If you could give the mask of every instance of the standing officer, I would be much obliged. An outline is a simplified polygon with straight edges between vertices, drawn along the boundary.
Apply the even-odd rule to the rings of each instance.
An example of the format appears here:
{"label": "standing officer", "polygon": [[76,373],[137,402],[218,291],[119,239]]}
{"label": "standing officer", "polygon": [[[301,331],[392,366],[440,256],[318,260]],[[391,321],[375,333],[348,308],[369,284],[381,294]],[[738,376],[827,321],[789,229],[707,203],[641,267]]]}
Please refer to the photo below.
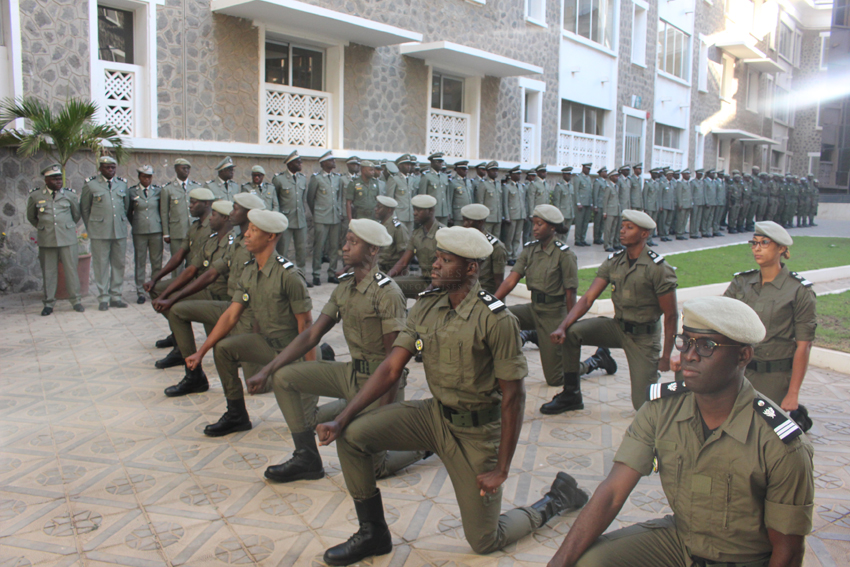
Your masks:
{"label": "standing officer", "polygon": [[41,171],[46,187],[33,189],[28,196],[26,210],[26,219],[37,231],[37,242],[39,249],[39,261],[43,278],[44,294],[42,316],[52,315],[55,304],[55,296],[58,283],[58,263],[62,262],[68,296],[74,310],[78,312],[86,311],[81,303],[80,286],[77,268],[78,258],[78,241],[75,227],[81,218],[80,206],[76,195],[72,190],[63,188],[62,170],[59,164],[54,163]]}
{"label": "standing officer", "polygon": [[[291,262],[275,253],[278,238],[287,228],[287,218],[281,213],[262,210],[252,210],[247,214],[250,222],[245,238],[245,247],[255,256],[243,270],[231,303],[197,352],[186,358],[186,368],[192,372],[199,366],[204,355],[215,346],[214,359],[227,401],[227,410],[217,423],[208,425],[204,430],[204,435],[217,437],[240,431],[248,431],[253,427],[245,405],[242,384],[238,375],[238,365],[248,363],[266,365],[298,335],[312,324],[312,304],[302,272]],[[245,312],[253,321],[253,325],[240,325],[241,331],[231,335]],[[311,351],[304,356],[308,360],[315,360],[315,352]]]}
{"label": "standing officer", "polygon": [[277,191],[273,184],[264,181],[265,171],[263,167],[259,165],[253,165],[251,172],[251,181],[243,184],[240,191],[242,193],[248,193],[256,195],[262,199],[267,210],[279,210]]}
{"label": "standing officer", "polygon": [[209,181],[204,186],[210,189],[218,200],[223,200],[232,201],[234,195],[241,191],[238,184],[233,180],[235,168],[232,158],[228,156],[220,161],[215,167],[217,174],[217,178]]}
{"label": "standing officer", "polygon": [[[630,166],[624,165],[619,168],[619,176],[615,183],[620,203],[620,210],[621,212],[630,208],[630,202],[631,184],[629,180]],[[623,248],[619,240],[619,221],[615,226],[614,232],[615,250],[619,250]]]}
{"label": "standing officer", "polygon": [[375,214],[378,221],[384,226],[393,241],[381,248],[376,261],[380,271],[388,272],[396,265],[403,255],[407,248],[410,236],[405,225],[394,216],[398,206],[397,200],[379,194]]}
{"label": "standing officer", "polygon": [[633,166],[633,173],[627,177],[631,188],[629,200],[630,208],[636,210],[643,210],[643,188],[642,167],[642,163],[638,163]]}
{"label": "standing officer", "polygon": [[[562,169],[562,180],[556,183],[551,193],[552,205],[557,207],[564,217],[564,226],[568,231],[574,222],[576,211],[576,202],[574,190],[571,180],[573,167],[568,166]],[[563,238],[567,239],[568,234]]]}
{"label": "standing officer", "polygon": [[760,172],[758,175],[758,200],[755,212],[755,221],[760,222],[766,220],[768,200],[770,187],[770,176],[765,172]]}
{"label": "standing officer", "polygon": [[[286,215],[288,223],[288,230],[282,233],[278,243],[278,254],[285,256],[289,251],[291,242],[295,251],[295,263],[302,272],[306,273],[306,259],[307,227],[306,214],[304,205],[307,187],[306,177],[302,174],[303,162],[297,151],[294,151],[285,158],[286,170],[274,176],[273,183],[277,191],[281,212]],[[308,288],[312,286],[308,281]]]}
{"label": "standing officer", "polygon": [[[654,385],[648,391],[648,402],[639,410],[614,457],[613,468],[576,521],[549,565],[553,567],[734,566],[802,566],[806,535],[811,531],[814,493],[812,445],[787,415],[753,388],[743,375],[746,364],[753,358],[753,345],[764,337],[764,328],[753,310],[740,302],[720,297],[704,297],[684,304],[684,328],[675,345],[682,351],[685,381]],[[673,514],[602,535],[641,478],[657,471]]]}
{"label": "standing officer", "polygon": [[700,230],[703,238],[710,238],[714,236],[713,231],[713,224],[716,196],[716,187],[714,181],[710,178],[712,170],[708,170],[702,178],[703,188],[703,194],[705,203]]}
{"label": "standing officer", "polygon": [[340,239],[338,247],[340,251],[344,244],[345,236],[347,233],[349,220],[347,211],[346,196],[346,192],[349,185],[354,178],[359,176],[360,172],[360,159],[356,156],[351,156],[346,161],[346,170],[341,175],[340,187],[343,191],[342,202],[343,200],[343,218],[340,229]]}
{"label": "standing officer", "polygon": [[522,240],[523,225],[525,218],[525,207],[522,192],[518,184],[521,174],[520,166],[516,166],[509,171],[509,179],[502,184],[504,222],[503,239],[508,250],[509,266],[514,264],[521,248]]}
{"label": "standing officer", "polygon": [[[624,349],[628,361],[631,383],[631,395],[633,406],[637,409],[643,404],[646,388],[657,381],[659,371],[668,371],[678,315],[676,297],[677,280],[674,270],[665,262],[663,257],[646,247],[646,242],[656,224],[645,213],[629,210],[624,212],[620,236],[627,249],[610,255],[597,271],[596,277],[588,290],[575,305],[550,339],[556,344],[566,344],[565,361],[564,391],[541,407],[541,413],[556,414],[583,408],[579,377],[595,369],[590,365],[580,363],[580,351],[582,344]],[[612,296],[615,312],[615,318],[600,317],[579,321],[609,284],[613,284]],[[659,317],[664,314],[664,345],[661,351]]]}
{"label": "standing officer", "polygon": [[703,238],[702,229],[703,216],[705,207],[705,192],[703,179],[704,169],[696,169],[696,179],[690,180],[693,206],[692,210],[690,226],[690,238],[695,239]]}
{"label": "standing officer", "polygon": [[360,171],[360,175],[352,179],[346,189],[345,197],[346,201],[346,213],[348,220],[359,218],[366,218],[374,220],[374,209],[377,203],[376,197],[380,194],[378,183],[374,178],[375,172],[375,168],[373,162],[365,160],[361,162]]}
{"label": "standing officer", "polygon": [[339,240],[338,232],[343,215],[342,204],[342,188],[340,184],[340,175],[332,171],[337,167],[332,152],[328,151],[319,158],[320,172],[314,172],[310,179],[308,186],[306,198],[313,217],[312,280],[313,286],[319,286],[323,252],[327,247],[329,261],[327,275],[329,283],[338,283],[335,273],[338,262],[338,255],[337,244]]}
{"label": "standing officer", "polygon": [[661,242],[671,242],[670,232],[676,205],[676,199],[674,187],[673,171],[668,169],[662,170],[663,177],[660,178],[661,198],[661,210],[659,214],[659,222],[658,231],[661,237]]}
{"label": "standing officer", "polygon": [[490,212],[484,227],[486,232],[496,234],[501,232],[501,224],[504,217],[502,205],[502,190],[501,183],[498,179],[499,165],[497,161],[490,161],[486,165],[487,178],[480,181],[476,189],[475,196],[475,202],[486,206]]}
{"label": "standing officer", "polygon": [[529,212],[534,210],[535,207],[542,204],[553,205],[552,188],[547,180],[547,164],[540,164],[535,169],[537,178],[532,181],[528,186],[527,195],[527,209]]}
{"label": "standing officer", "polygon": [[574,244],[577,246],[590,246],[586,241],[587,229],[592,211],[595,204],[593,201],[592,181],[589,175],[592,162],[582,163],[582,171],[574,177],[573,182],[576,198],[576,227],[574,237]]}
{"label": "standing officer", "polygon": [[710,177],[714,182],[716,191],[715,202],[715,211],[713,225],[713,232],[715,237],[720,237],[725,236],[721,230],[721,222],[725,213],[727,200],[726,182],[724,182],[722,172],[718,175],[713,169],[710,173]]}
{"label": "standing officer", "polygon": [[80,204],[82,218],[86,226],[91,242],[93,268],[98,292],[99,310],[106,311],[109,307],[126,308],[127,304],[122,300],[122,296],[127,238],[127,214],[130,204],[130,197],[126,180],[115,175],[117,163],[113,157],[103,156],[98,159],[100,174],[88,179],[82,189]]}
{"label": "standing officer", "polygon": [[130,208],[128,214],[128,219],[131,225],[134,245],[135,280],[137,296],[137,304],[145,304],[145,292],[144,287],[146,266],[149,255],[152,276],[162,269],[163,243],[163,234],[160,212],[160,201],[162,188],[152,184],[153,168],[149,165],[145,165],[138,168],[139,183],[129,188],[130,198]]}
{"label": "standing officer", "polygon": [[608,178],[608,168],[604,166],[597,171],[597,176],[593,179],[592,188],[592,199],[593,205],[592,209],[593,231],[593,244],[598,245],[604,244],[604,223],[602,205]]}
{"label": "standing officer", "polygon": [[403,224],[407,230],[408,234],[413,231],[413,211],[411,200],[414,194],[411,190],[409,176],[414,159],[408,154],[404,154],[397,158],[394,166],[388,163],[388,170],[390,174],[386,184],[386,196],[396,201],[395,216],[399,222]]}
{"label": "standing officer", "polygon": [[[171,256],[175,256],[182,247],[191,223],[189,207],[189,193],[192,189],[201,187],[201,184],[194,182],[188,178],[191,170],[191,165],[189,161],[179,157],[174,163],[175,172],[177,179],[170,182],[162,188],[160,199],[160,213],[163,230],[163,240],[169,247]],[[174,277],[178,276],[184,267],[179,266],[174,273]]]}
{"label": "standing officer", "polygon": [[[683,179],[676,184],[677,215],[676,240],[686,240],[688,236],[685,236],[693,207],[693,186],[690,182],[690,169],[685,169],[681,174]],[[693,226],[691,226],[691,234],[694,235]]]}
{"label": "standing officer", "polygon": [[812,194],[812,202],[809,214],[809,226],[815,227],[817,226],[814,222],[814,218],[817,214],[817,211],[819,203],[819,185],[818,180],[814,178],[813,174],[809,174],[809,180],[811,188]]}
{"label": "standing officer", "polygon": [[618,246],[615,234],[619,230],[621,212],[618,185],[619,175],[619,171],[612,171],[609,176],[605,179],[605,187],[602,196],[602,201],[599,206],[599,210],[601,219],[604,223],[604,249],[608,252],[614,252],[616,246]]}
{"label": "standing officer", "polygon": [[[436,221],[434,213],[437,202],[432,195],[417,195],[412,200],[414,208],[415,228],[408,243],[406,251],[387,275],[395,280],[408,298],[416,299],[420,293],[431,286],[431,271],[436,255],[436,234],[438,230],[447,227]],[[415,253],[421,272],[420,276],[409,276],[408,267]],[[398,273],[405,275],[397,277]]]}
{"label": "standing officer", "polygon": [[481,162],[475,166],[476,173],[476,177],[472,180],[473,190],[474,194],[477,189],[479,184],[487,178],[487,162]]}
{"label": "standing officer", "polygon": [[[645,182],[643,194],[643,205],[644,211],[658,226],[660,222],[661,196],[661,187],[662,185],[660,168],[655,168],[649,171],[651,178]],[[650,246],[657,246],[653,239],[653,235],[651,235],[647,243]],[[654,234],[658,234],[657,229]]]}
{"label": "standing officer", "polygon": [[480,260],[479,283],[484,290],[493,293],[500,287],[504,279],[504,272],[507,265],[507,250],[502,242],[492,234],[484,232],[484,227],[489,211],[484,205],[474,203],[464,207],[462,211],[464,227],[477,229],[482,232],[493,248],[493,252],[486,258]]}
{"label": "standing officer", "polygon": [[451,213],[451,205],[447,194],[448,184],[448,174],[441,172],[445,162],[442,152],[436,152],[428,156],[430,164],[430,169],[422,175],[419,186],[418,194],[433,196],[437,201],[435,208],[435,217],[438,223],[446,225]]}
{"label": "standing officer", "polygon": [[468,161],[463,160],[454,163],[455,175],[449,178],[448,185],[448,193],[451,206],[451,221],[453,225],[462,225],[463,219],[461,212],[462,208],[469,204],[474,203],[474,193],[471,180],[467,178],[468,170]]}
{"label": "standing officer", "polygon": [[727,176],[726,185],[727,207],[727,229],[729,234],[735,234],[738,232],[737,221],[740,215],[740,211],[742,195],[742,179],[738,170],[733,170],[731,180]]}
{"label": "standing officer", "polygon": [[[351,539],[324,552],[324,561],[330,565],[348,565],[370,556],[392,552],[392,539],[384,517],[381,494],[376,485],[373,455],[388,447],[434,451],[443,461],[452,483],[466,538],[475,553],[489,554],[527,535],[564,510],[583,505],[587,498],[577,487],[574,478],[559,472],[548,493],[536,503],[501,514],[501,496],[521,429],[525,395],[523,382],[528,368],[521,350],[517,320],[499,300],[480,288],[478,281],[478,260],[489,256],[493,249],[480,231],[454,226],[439,231],[439,253],[434,268],[436,289],[423,295],[412,308],[405,328],[398,336],[388,357],[376,370],[335,421],[318,425],[317,432],[323,446],[335,440],[347,489],[353,498],[360,529]],[[434,398],[391,404],[363,413],[402,378],[405,366],[415,353],[422,353],[427,382]]]}

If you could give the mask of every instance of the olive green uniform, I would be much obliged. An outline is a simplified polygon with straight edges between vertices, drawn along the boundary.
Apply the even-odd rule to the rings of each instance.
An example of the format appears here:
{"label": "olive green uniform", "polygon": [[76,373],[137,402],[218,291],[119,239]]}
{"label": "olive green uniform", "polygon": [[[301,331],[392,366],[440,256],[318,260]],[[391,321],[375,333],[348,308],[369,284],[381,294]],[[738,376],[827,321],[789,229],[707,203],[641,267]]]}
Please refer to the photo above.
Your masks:
{"label": "olive green uniform", "polygon": [[[198,219],[194,220],[188,230],[185,239],[182,240],[181,250],[185,250],[186,264],[200,266],[196,262],[198,258],[202,255],[204,248],[212,233],[209,223],[209,217],[202,220]],[[155,300],[160,296],[171,283],[171,281],[159,280],[150,293],[151,299]],[[209,291],[204,289],[183,299],[182,301],[195,300],[205,300],[210,299]],[[170,321],[170,309],[162,314]]]}
{"label": "olive green uniform", "polygon": [[383,450],[426,450],[435,452],[445,464],[460,511],[465,537],[476,553],[488,553],[498,550],[536,529],[542,520],[538,512],[529,507],[514,509],[501,515],[502,486],[494,495],[480,496],[476,475],[495,469],[501,432],[499,380],[509,381],[522,380],[527,374],[527,364],[522,352],[516,318],[504,309],[504,304],[482,290],[477,282],[461,303],[452,309],[447,292],[436,290],[424,294],[411,310],[407,323],[394,345],[413,353],[421,352],[427,381],[434,398],[390,404],[356,417],[337,440],[338,456],[349,493],[358,501],[373,497],[377,491],[371,455]]}
{"label": "olive green uniform", "polygon": [[576,205],[575,196],[572,183],[562,179],[555,184],[551,196],[553,206],[557,207],[564,217],[564,225],[568,231],[574,221],[576,210]]}
{"label": "olive green uniform", "polygon": [[327,247],[329,260],[327,274],[329,278],[334,278],[339,258],[338,249],[340,223],[343,216],[341,177],[336,173],[327,173],[323,171],[312,174],[309,182],[306,199],[313,217],[312,275],[314,279],[320,277],[323,250]]}
{"label": "olive green uniform", "polygon": [[346,201],[352,201],[352,219],[358,219],[363,218],[375,220],[375,208],[377,204],[377,197],[380,193],[377,181],[373,178],[367,182],[359,175],[352,179],[346,188],[345,193],[345,197]]}
{"label": "olive green uniform", "polygon": [[509,180],[502,183],[504,219],[511,222],[506,224],[502,232],[505,245],[507,248],[510,260],[515,260],[520,252],[522,241],[523,225],[526,215],[525,205],[521,187],[515,182]]}
{"label": "olive green uniform", "polygon": [[659,297],[675,291],[677,284],[677,278],[671,266],[664,261],[664,257],[645,247],[632,266],[625,250],[614,253],[599,267],[596,276],[612,285],[612,300],[615,310],[615,318],[600,317],[578,321],[567,329],[565,345],[566,372],[586,373],[580,358],[580,350],[582,345],[624,349],[628,361],[631,383],[631,396],[633,405],[637,410],[644,403],[646,387],[658,380],[658,363],[661,347],[661,327],[660,318],[663,313],[658,301]]}
{"label": "olive green uniform", "polygon": [[235,194],[242,192],[240,187],[234,180],[223,180],[217,177],[217,178],[207,181],[204,186],[212,192],[218,200],[223,200],[232,201]]}
{"label": "olive green uniform", "polygon": [[798,274],[790,272],[784,264],[781,271],[773,281],[762,285],[760,269],[737,273],[723,295],[740,300],[755,309],[766,329],[765,339],[755,346],[754,360],[747,366],[746,376],[758,391],[767,396],[777,404],[781,404],[789,389],[793,359],[797,348],[796,341],[814,341],[817,324],[816,309],[816,297],[810,282]]}
{"label": "olive green uniform", "polygon": [[149,256],[151,267],[151,276],[155,275],[162,269],[163,245],[163,235],[160,209],[161,187],[152,184],[146,188],[139,185],[135,185],[129,188],[130,196],[130,209],[128,213],[128,219],[131,224],[134,248],[135,282],[137,295],[142,296],[146,293],[143,287],[146,280],[146,264]]}
{"label": "olive green uniform", "polygon": [[484,231],[492,234],[499,233],[501,229],[501,223],[504,217],[502,206],[502,189],[500,181],[487,178],[480,181],[475,190],[475,202],[487,206],[490,212],[488,216],[485,220]]}
{"label": "olive green uniform", "polygon": [[762,398],[749,382],[745,380],[730,414],[722,425],[705,439],[702,419],[693,394],[680,381],[657,385],[658,390],[638,412],[613,459],[646,476],[653,472],[655,461],[663,490],[673,512],[671,516],[640,523],[601,536],[576,563],[577,567],[664,567],[701,565],[706,560],[710,565],[767,567],[772,551],[768,528],[786,535],[807,535],[812,527],[814,488],[811,444],[785,413]]}
{"label": "olive green uniform", "polygon": [[[604,243],[604,223],[602,207],[603,197],[607,181],[607,179],[599,175],[593,179],[592,188],[592,209],[593,235],[593,243]],[[578,218],[576,218],[576,226],[578,226]]]}
{"label": "olive green uniform", "polygon": [[[680,180],[675,183],[676,195],[676,200],[678,209],[677,216],[676,232],[677,238],[684,237],[686,232],[693,208],[693,193],[692,195],[693,186],[689,180]],[[691,235],[695,234],[694,229],[692,224],[691,229]]]}
{"label": "olive green uniform", "polygon": [[503,243],[493,235],[488,233],[483,233],[494,249],[491,255],[479,263],[479,283],[484,290],[494,294],[497,287],[495,284],[495,274],[501,274],[504,278],[504,272],[507,265],[508,257],[507,251]]}
{"label": "olive green uniform", "polygon": [[451,217],[455,225],[463,225],[463,216],[460,211],[464,206],[474,203],[474,191],[471,180],[467,177],[463,178],[459,176],[451,176],[449,180],[448,194],[451,205]]}
{"label": "olive green uniform", "polygon": [[28,196],[26,208],[26,217],[29,223],[37,229],[37,242],[39,249],[39,261],[42,272],[44,288],[43,305],[53,309],[58,281],[58,263],[62,262],[64,269],[66,287],[71,305],[78,305],[81,301],[80,286],[77,268],[78,258],[78,245],[76,226],[81,218],[81,213],[78,198],[72,190],[65,188],[59,189],[55,193],[46,187],[33,189]]}
{"label": "olive green uniform", "polygon": [[88,179],[82,190],[80,201],[81,214],[91,241],[92,263],[99,302],[121,301],[123,286],[127,240],[127,215],[130,205],[130,197],[126,180],[116,176],[108,180],[101,174]]}
{"label": "olive green uniform", "polygon": [[307,189],[306,177],[300,172],[294,174],[288,170],[275,175],[273,182],[278,194],[278,200],[281,212],[286,215],[288,222],[288,227],[279,238],[277,249],[278,253],[282,255],[288,254],[291,242],[295,252],[295,263],[302,272],[306,272],[307,223],[304,203]]}
{"label": "olive green uniform", "polygon": [[550,386],[562,385],[564,370],[563,347],[552,343],[547,337],[557,328],[567,315],[565,291],[569,289],[575,290],[578,286],[577,261],[575,254],[570,250],[568,245],[553,239],[545,246],[539,241],[527,242],[511,271],[524,278],[532,299],[531,303],[511,306],[509,310],[519,319],[520,330],[536,330],[538,334],[540,355],[545,379]]}
{"label": "olive green uniform", "polygon": [[599,205],[598,210],[600,218],[604,217],[604,247],[607,249],[611,248],[618,243],[617,233],[619,234],[621,223],[620,219],[622,211],[617,187],[619,187],[611,181],[606,178],[602,197],[602,201]]}
{"label": "olive green uniform", "polygon": [[[162,187],[160,198],[160,214],[163,230],[163,238],[170,238],[169,249],[172,256],[182,247],[191,223],[191,216],[189,206],[189,193],[193,188],[202,187],[199,183],[189,180],[182,181],[175,179]],[[172,277],[177,277],[182,271],[182,266],[172,273]]]}
{"label": "olive green uniform", "polygon": [[585,243],[587,230],[594,205],[593,198],[593,185],[591,177],[581,172],[572,176],[571,181],[574,187],[577,208],[575,218],[575,243]]}
{"label": "olive green uniform", "polygon": [[248,182],[241,185],[240,192],[245,193],[249,193],[260,197],[263,201],[267,210],[276,211],[280,211],[277,194],[277,191],[273,184],[264,181],[259,185],[252,182]]}
{"label": "olive green uniform", "polygon": [[377,257],[378,266],[382,271],[387,272],[391,270],[400,259],[407,249],[410,237],[407,228],[404,223],[394,217],[389,217],[382,223],[387,230],[393,241],[389,246],[382,247]]}
{"label": "olive green uniform", "polygon": [[407,246],[406,251],[414,251],[419,263],[421,276],[412,276],[408,275],[394,278],[407,298],[417,299],[419,293],[425,290],[431,284],[431,269],[436,258],[437,243],[436,238],[436,231],[446,226],[435,220],[430,229],[426,232],[423,226],[417,227],[413,232]]}
{"label": "olive green uniform", "polygon": [[395,216],[402,224],[406,228],[408,236],[413,230],[413,208],[411,203],[411,199],[415,194],[411,189],[411,184],[412,180],[410,176],[406,176],[400,173],[396,173],[391,175],[387,181],[385,191],[385,195],[390,198],[396,200],[398,204],[395,210]]}
{"label": "olive green uniform", "polygon": [[434,197],[437,201],[435,208],[435,219],[444,225],[446,225],[451,214],[451,204],[448,194],[448,175],[431,169],[421,177],[418,194],[426,194]]}

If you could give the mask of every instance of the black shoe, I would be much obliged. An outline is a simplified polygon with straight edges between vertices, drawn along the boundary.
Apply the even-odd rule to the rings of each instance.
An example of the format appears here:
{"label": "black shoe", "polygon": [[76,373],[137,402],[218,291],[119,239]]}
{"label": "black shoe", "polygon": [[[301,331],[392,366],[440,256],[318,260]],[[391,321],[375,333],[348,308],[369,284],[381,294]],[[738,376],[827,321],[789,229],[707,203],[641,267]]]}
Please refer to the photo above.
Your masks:
{"label": "black shoe", "polygon": [[108,303],[110,307],[119,308],[127,308],[128,304],[121,300],[112,300]]}
{"label": "black shoe", "polygon": [[144,304],[146,302],[146,298],[144,296],[140,295],[137,298],[137,299],[136,303],[142,305],[140,304]]}
{"label": "black shoe", "polygon": [[321,263],[328,263],[330,262],[329,257],[325,254],[322,256]]}
{"label": "black shoe", "polygon": [[541,527],[554,517],[569,509],[581,508],[587,503],[588,497],[586,493],[578,488],[576,480],[565,472],[559,472],[552,484],[550,489],[542,499],[530,506],[541,515]]}
{"label": "black shoe", "polygon": [[522,330],[524,331],[520,331],[520,337],[522,341],[522,346],[524,346],[527,342],[531,342],[536,345],[539,346],[538,334],[536,330],[532,330],[528,331]]}
{"label": "black shoe", "polygon": [[700,239],[703,237],[699,235],[691,235],[690,238],[693,239]]}
{"label": "black shoe", "polygon": [[329,275],[328,278],[328,283],[334,284],[338,284],[339,282],[338,278],[337,277],[333,275]]}
{"label": "black shoe", "polygon": [[676,240],[683,241],[688,239],[687,237],[683,236],[678,236],[677,235]]}
{"label": "black shoe", "polygon": [[109,308],[109,304],[106,302],[100,302],[98,308],[99,311],[107,311]]}
{"label": "black shoe", "polygon": [[169,334],[165,339],[157,340],[154,347],[161,349],[166,348],[171,348],[176,347],[176,341],[173,334]]}
{"label": "black shoe", "polygon": [[571,373],[564,373],[564,390],[558,394],[549,402],[542,405],[540,409],[541,413],[549,415],[553,415],[571,411],[580,410],[584,408],[578,373],[573,372]]}
{"label": "black shoe", "polygon": [[624,250],[625,248],[625,247],[621,245],[617,245],[613,248],[617,251]]}
{"label": "black shoe", "polygon": [[85,308],[83,305],[78,303],[79,304],[74,305],[73,308],[74,311],[81,313],[85,312]]}
{"label": "black shoe", "polygon": [[241,431],[247,431],[253,428],[246,408],[244,397],[236,400],[227,400],[227,410],[215,424],[211,424],[205,427],[204,434],[211,437],[218,437]]}
{"label": "black shoe", "polygon": [[320,347],[320,360],[325,361],[335,361],[335,353],[332,347],[327,343],[322,343]]}
{"label": "black shoe", "polygon": [[306,287],[308,288],[312,288],[314,287],[312,283],[309,281],[306,282]]}
{"label": "black shoe", "polygon": [[48,316],[52,314],[53,312],[53,308],[51,307],[44,307],[41,313],[41,316]]}
{"label": "black shoe", "polygon": [[392,538],[385,520],[380,491],[373,496],[364,500],[353,499],[360,529],[345,542],[326,550],[323,557],[324,562],[332,566],[343,566],[350,565],[368,557],[389,554],[392,550]]}
{"label": "black shoe", "polygon": [[300,480],[313,480],[323,478],[324,474],[321,458],[316,443],[314,431],[309,430],[305,432],[292,434],[295,450],[291,459],[281,464],[268,467],[263,475],[268,479],[277,482],[285,483]]}
{"label": "black shoe", "polygon": [[423,361],[421,353],[416,353],[414,357],[415,362],[420,363],[424,362]]}
{"label": "black shoe", "polygon": [[609,252],[613,252],[616,250],[612,247],[606,247],[604,250],[604,251]]}
{"label": "black shoe", "polygon": [[594,356],[597,360],[597,368],[605,370],[608,375],[612,375],[616,373],[618,367],[616,362],[613,358],[608,348],[604,347],[599,347]]}
{"label": "black shoe", "polygon": [[164,358],[155,362],[155,367],[159,369],[165,369],[185,364],[184,363],[184,359],[181,353],[177,347],[174,347]]}
{"label": "black shoe", "polygon": [[648,246],[653,247],[657,246],[657,242],[656,244],[653,240],[651,240],[647,242],[647,244]]}
{"label": "black shoe", "polygon": [[510,259],[512,260],[508,260],[507,263],[508,266],[514,266],[516,262],[516,260]]}
{"label": "black shoe", "polygon": [[206,376],[201,368],[197,368],[191,371],[187,369],[183,379],[177,384],[167,388],[163,391],[167,397],[177,397],[195,393],[206,392],[209,388],[209,384]]}
{"label": "black shoe", "polygon": [[737,230],[733,228],[729,228],[728,230],[728,234],[736,234],[737,232]]}
{"label": "black shoe", "polygon": [[318,276],[314,276],[316,277],[313,277],[312,284],[315,288],[315,286],[320,286],[321,284],[320,278]]}
{"label": "black shoe", "polygon": [[721,232],[716,232],[712,235],[715,237],[722,237],[725,235]]}
{"label": "black shoe", "polygon": [[790,412],[789,415],[797,424],[801,428],[803,432],[808,432],[813,425],[813,420],[809,417],[807,409],[804,405],[798,403],[798,408]]}
{"label": "black shoe", "polygon": [[594,240],[592,244],[601,245],[605,242],[602,240]]}
{"label": "black shoe", "polygon": [[810,225],[808,226],[813,227],[817,227],[818,225],[814,223],[810,223]]}
{"label": "black shoe", "polygon": [[670,239],[667,237],[662,237],[659,239],[663,242],[670,242]]}

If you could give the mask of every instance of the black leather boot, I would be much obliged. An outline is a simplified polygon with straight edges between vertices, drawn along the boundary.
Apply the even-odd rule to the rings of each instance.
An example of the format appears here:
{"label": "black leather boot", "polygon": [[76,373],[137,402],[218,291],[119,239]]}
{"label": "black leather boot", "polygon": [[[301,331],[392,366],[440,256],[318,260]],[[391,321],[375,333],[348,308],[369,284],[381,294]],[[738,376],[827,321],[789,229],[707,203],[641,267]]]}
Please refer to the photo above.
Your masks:
{"label": "black leather boot", "polygon": [[599,347],[594,355],[584,361],[584,362],[587,367],[586,375],[598,369],[604,370],[610,375],[616,373],[617,369],[617,363],[611,356],[610,351],[605,347]]}
{"label": "black leather boot", "polygon": [[169,334],[165,339],[158,340],[155,344],[156,348],[172,348],[177,346],[175,339],[173,334]]}
{"label": "black leather boot", "polygon": [[218,437],[241,431],[246,431],[252,429],[252,425],[245,404],[244,398],[233,400],[227,399],[227,409],[218,422],[209,425],[205,427],[204,434],[211,437]]}
{"label": "black leather boot", "polygon": [[549,415],[560,414],[569,411],[580,410],[584,408],[582,396],[580,388],[578,373],[564,373],[564,390],[553,398],[552,401],[542,405],[540,409],[541,413]]}
{"label": "black leather boot", "polygon": [[549,520],[567,510],[583,507],[589,501],[586,493],[578,488],[576,480],[565,472],[559,472],[546,495],[540,500],[532,504],[531,508],[538,512],[541,516],[542,521],[538,527],[545,525]]}
{"label": "black leather boot", "polygon": [[308,431],[292,434],[295,450],[291,459],[281,464],[268,467],[265,472],[265,477],[274,481],[284,483],[303,479],[312,480],[322,478],[324,474],[321,458],[317,446],[314,431]]}
{"label": "black leather boot", "polygon": [[322,343],[320,346],[320,360],[327,361],[335,361],[335,353],[332,347],[327,343]]}
{"label": "black leather boot", "polygon": [[526,331],[520,331],[520,337],[522,341],[522,347],[528,342],[532,343],[539,346],[538,334],[536,330],[530,330]]}
{"label": "black leather boot", "polygon": [[807,409],[804,405],[798,403],[798,408],[788,413],[789,415],[797,424],[801,428],[803,432],[808,432],[813,425],[813,420],[809,417]]}
{"label": "black leather boot", "polygon": [[209,390],[209,384],[206,376],[201,367],[199,367],[194,370],[186,370],[185,376],[178,384],[166,388],[164,392],[167,397],[175,397],[187,395],[193,393],[200,393]]}
{"label": "black leather boot", "polygon": [[154,366],[159,369],[165,369],[185,364],[184,363],[184,359],[180,351],[177,347],[174,347],[164,358],[156,361]]}
{"label": "black leather boot", "polygon": [[332,566],[346,566],[357,562],[368,557],[389,554],[392,550],[392,539],[385,520],[380,490],[373,496],[364,500],[354,500],[355,508],[360,528],[348,541],[328,549],[323,556],[325,563]]}

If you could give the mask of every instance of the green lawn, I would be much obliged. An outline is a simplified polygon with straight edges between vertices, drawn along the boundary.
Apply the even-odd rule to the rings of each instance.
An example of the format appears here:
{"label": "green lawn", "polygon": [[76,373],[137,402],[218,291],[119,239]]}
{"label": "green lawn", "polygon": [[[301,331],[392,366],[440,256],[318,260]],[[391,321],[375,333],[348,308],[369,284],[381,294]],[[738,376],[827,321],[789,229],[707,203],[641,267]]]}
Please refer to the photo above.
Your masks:
{"label": "green lawn", "polygon": [[825,295],[817,298],[818,326],[814,343],[817,346],[850,353],[850,291],[839,294]]}

